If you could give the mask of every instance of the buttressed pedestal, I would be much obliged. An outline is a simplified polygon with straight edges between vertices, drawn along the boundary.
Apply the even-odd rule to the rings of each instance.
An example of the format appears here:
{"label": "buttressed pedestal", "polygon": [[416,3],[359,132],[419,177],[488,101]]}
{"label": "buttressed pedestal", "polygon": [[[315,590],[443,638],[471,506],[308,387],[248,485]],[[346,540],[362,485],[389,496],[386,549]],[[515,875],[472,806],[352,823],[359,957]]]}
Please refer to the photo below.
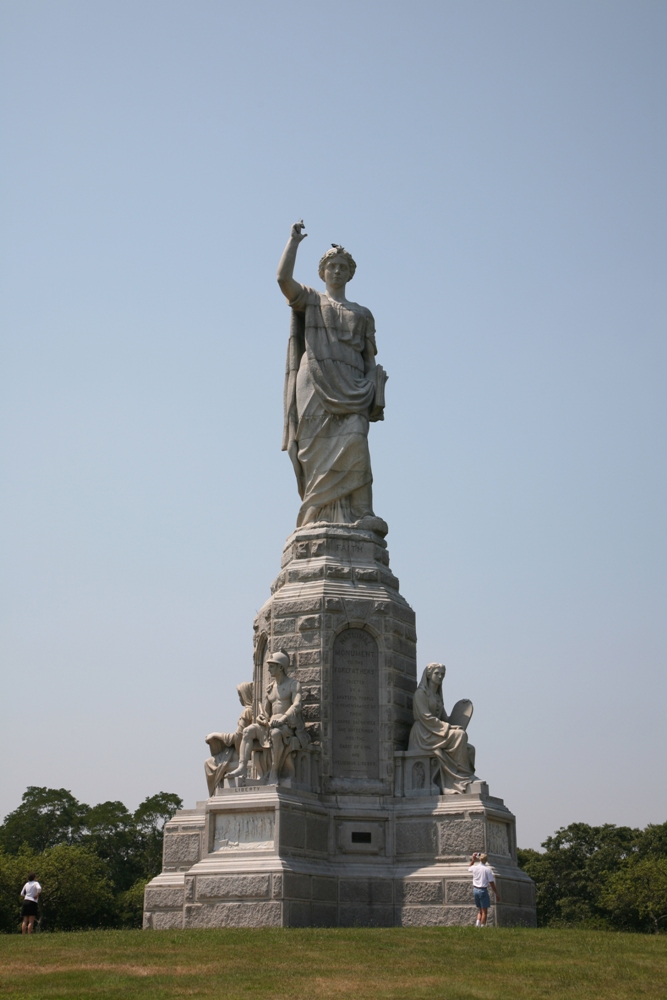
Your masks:
{"label": "buttressed pedestal", "polygon": [[443,664],[428,664],[417,686],[415,616],[389,566],[386,523],[374,512],[368,426],[384,418],[386,373],[376,362],[376,332],[372,312],[345,296],[357,265],[347,250],[333,243],[318,265],[323,292],[293,279],[298,244],[305,238],[302,221],[294,225],[279,265],[278,281],[291,315],[284,389],[284,447],[291,460],[301,501],[296,528],[285,543],[279,572],[254,623],[253,680],[237,687],[243,708],[235,733],[211,734],[207,739],[212,755],[205,763],[209,799],[177,814],[165,829],[163,872],[146,887],[144,925],[151,928],[213,926],[314,926],[464,924],[475,920],[468,863],[473,850],[488,853],[503,900],[492,907],[489,922],[535,924],[534,884],[516,865],[515,817],[475,774],[475,752],[467,736],[473,703],[462,700],[447,714],[442,698]]}

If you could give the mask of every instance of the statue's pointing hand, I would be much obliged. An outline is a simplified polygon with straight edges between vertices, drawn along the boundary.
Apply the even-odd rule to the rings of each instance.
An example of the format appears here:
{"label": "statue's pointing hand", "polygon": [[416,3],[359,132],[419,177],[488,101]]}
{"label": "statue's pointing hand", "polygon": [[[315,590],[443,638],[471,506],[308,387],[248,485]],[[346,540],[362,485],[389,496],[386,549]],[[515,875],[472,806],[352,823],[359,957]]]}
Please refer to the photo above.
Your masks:
{"label": "statue's pointing hand", "polygon": [[302,241],[303,239],[307,237],[307,234],[301,231],[305,228],[305,225],[303,219],[298,222],[292,225],[291,230],[291,237],[298,242]]}

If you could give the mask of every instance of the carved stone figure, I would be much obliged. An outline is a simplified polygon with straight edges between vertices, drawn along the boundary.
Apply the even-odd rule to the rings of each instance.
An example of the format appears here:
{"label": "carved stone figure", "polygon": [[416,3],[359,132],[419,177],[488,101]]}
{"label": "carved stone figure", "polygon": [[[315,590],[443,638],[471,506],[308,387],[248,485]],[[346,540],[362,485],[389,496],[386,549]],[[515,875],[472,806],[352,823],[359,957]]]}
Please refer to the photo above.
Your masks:
{"label": "carved stone figure", "polygon": [[465,792],[470,783],[475,779],[475,749],[468,742],[466,730],[473,712],[472,702],[465,700],[458,701],[449,717],[445,710],[442,695],[442,685],[446,671],[444,664],[431,663],[425,669],[413,700],[414,723],[409,736],[409,750],[419,750],[428,752],[438,759],[440,769],[442,789],[458,792]]}
{"label": "carved stone figure", "polygon": [[237,730],[233,733],[213,733],[206,737],[206,742],[209,746],[213,755],[205,761],[205,772],[210,796],[214,795],[216,789],[222,782],[226,774],[238,764],[240,747],[244,729],[252,722],[253,682],[244,682],[236,687],[243,710],[237,724]]}
{"label": "carved stone figure", "polygon": [[287,756],[292,750],[307,746],[310,741],[301,716],[301,684],[287,673],[290,665],[289,655],[284,650],[271,655],[266,662],[273,681],[269,684],[263,707],[254,721],[244,729],[239,753],[240,759],[239,766],[227,776],[246,779],[248,765],[253,749],[270,749],[271,762],[268,783],[277,785]]}
{"label": "carved stone figure", "polygon": [[466,732],[474,707],[461,700],[448,716],[441,696],[445,666],[429,663],[416,690],[417,672],[415,615],[390,568],[385,523],[373,513],[368,424],[383,417],[385,374],[376,362],[375,328],[371,312],[344,297],[356,263],[344,248],[334,244],[318,264],[326,289],[320,292],[296,282],[293,275],[298,245],[304,237],[302,221],[295,224],[278,269],[278,282],[292,309],[285,385],[284,446],[293,462],[302,501],[297,526],[284,544],[279,572],[253,622],[253,684],[238,686],[244,710],[235,733],[208,736],[212,754],[206,768],[211,798],[177,814],[164,828],[163,871],[144,888],[144,927],[170,931],[178,928],[325,926],[448,926],[469,924],[473,909],[466,857],[486,850],[503,892],[490,914],[494,926],[536,925],[535,885],[517,865],[515,817],[474,773],[475,755]]}
{"label": "carved stone figure", "polygon": [[357,266],[349,252],[334,243],[319,262],[319,275],[327,287],[324,293],[300,284],[292,278],[298,245],[305,237],[303,221],[294,224],[278,270],[278,282],[292,310],[285,379],[283,448],[292,459],[302,504],[297,520],[297,527],[314,522],[354,523],[386,534],[386,523],[374,517],[372,503],[372,476],[368,440],[369,421],[384,420],[384,398],[385,372],[376,362],[375,324],[370,310],[345,298],[346,283],[353,278]]}

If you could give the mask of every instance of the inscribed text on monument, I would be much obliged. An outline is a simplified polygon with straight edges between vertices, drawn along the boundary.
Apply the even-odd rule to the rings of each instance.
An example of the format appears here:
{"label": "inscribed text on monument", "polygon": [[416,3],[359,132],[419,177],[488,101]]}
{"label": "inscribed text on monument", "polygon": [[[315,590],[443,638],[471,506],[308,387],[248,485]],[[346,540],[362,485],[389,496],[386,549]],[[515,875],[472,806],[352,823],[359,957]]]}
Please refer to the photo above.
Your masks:
{"label": "inscribed text on monument", "polygon": [[338,635],[334,643],[333,656],[333,770],[335,778],[367,779],[374,780],[379,779],[379,679],[378,646],[373,636],[361,628],[350,628]]}

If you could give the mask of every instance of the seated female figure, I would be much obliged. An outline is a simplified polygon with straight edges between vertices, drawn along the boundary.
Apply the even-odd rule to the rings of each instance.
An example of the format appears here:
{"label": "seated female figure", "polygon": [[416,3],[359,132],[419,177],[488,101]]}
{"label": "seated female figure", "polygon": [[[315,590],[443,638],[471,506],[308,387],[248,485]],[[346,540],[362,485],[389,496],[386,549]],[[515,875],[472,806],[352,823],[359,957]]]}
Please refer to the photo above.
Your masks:
{"label": "seated female figure", "polygon": [[450,716],[445,712],[442,695],[442,685],[446,670],[443,664],[431,663],[425,669],[413,700],[414,723],[409,737],[409,750],[419,750],[430,753],[439,760],[442,790],[465,792],[471,782],[477,778],[474,772],[475,758],[475,748],[469,744],[465,729],[472,714],[472,703],[466,701],[458,702]]}

